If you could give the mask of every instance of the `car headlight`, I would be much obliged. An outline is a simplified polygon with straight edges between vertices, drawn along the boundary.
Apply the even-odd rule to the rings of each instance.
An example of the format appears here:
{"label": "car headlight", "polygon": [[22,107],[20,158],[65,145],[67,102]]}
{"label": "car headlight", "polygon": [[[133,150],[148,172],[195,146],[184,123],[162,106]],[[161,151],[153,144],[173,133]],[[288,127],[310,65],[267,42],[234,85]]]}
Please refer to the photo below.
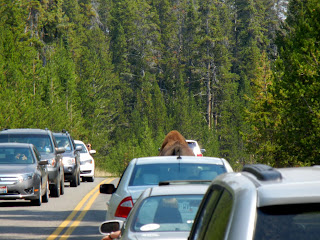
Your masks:
{"label": "car headlight", "polygon": [[22,182],[27,181],[32,179],[34,175],[34,173],[26,173],[28,174],[19,175],[18,180],[20,182]]}
{"label": "car headlight", "polygon": [[81,165],[89,164],[93,164],[93,160],[91,159],[87,159],[89,160],[85,160],[81,161]]}
{"label": "car headlight", "polygon": [[75,164],[75,158],[67,157],[63,157],[63,164],[66,165],[70,165]]}

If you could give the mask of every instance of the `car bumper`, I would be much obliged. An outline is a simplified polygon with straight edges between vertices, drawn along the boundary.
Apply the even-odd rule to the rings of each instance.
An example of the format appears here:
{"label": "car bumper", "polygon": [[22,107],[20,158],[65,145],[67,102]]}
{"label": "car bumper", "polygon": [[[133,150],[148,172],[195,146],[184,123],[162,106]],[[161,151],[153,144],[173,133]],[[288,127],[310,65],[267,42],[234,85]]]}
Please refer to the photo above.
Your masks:
{"label": "car bumper", "polygon": [[[37,182],[33,180],[29,180],[24,182],[12,184],[8,184],[1,183],[0,186],[0,199],[3,200],[7,200],[24,199],[29,200],[38,199],[39,197],[39,191],[35,192],[35,187],[33,186],[39,186],[39,182]],[[6,189],[5,193],[4,189]]]}
{"label": "car bumper", "polygon": [[64,165],[64,171],[65,181],[71,181],[74,177],[75,175],[76,177],[76,166],[74,165]]}
{"label": "car bumper", "polygon": [[94,165],[90,164],[86,164],[84,165],[80,165],[80,176],[83,177],[93,177],[94,175]]}

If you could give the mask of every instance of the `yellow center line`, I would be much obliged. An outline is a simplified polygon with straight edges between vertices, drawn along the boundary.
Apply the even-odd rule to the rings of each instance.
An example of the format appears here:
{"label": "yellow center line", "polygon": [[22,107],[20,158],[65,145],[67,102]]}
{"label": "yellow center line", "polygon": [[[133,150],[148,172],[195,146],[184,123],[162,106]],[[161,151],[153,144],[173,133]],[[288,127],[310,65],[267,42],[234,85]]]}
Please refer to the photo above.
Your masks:
{"label": "yellow center line", "polygon": [[[81,209],[87,200],[94,194],[94,196],[88,203],[82,212],[78,217],[76,220],[68,230],[67,230],[70,235],[73,231],[78,225],[92,205],[94,201],[97,197],[99,193],[100,192],[96,192],[100,186],[100,184],[104,184],[107,180],[109,184],[111,182],[115,179],[107,179],[98,184],[95,188],[90,191],[78,204],[72,212],[66,219],[66,220],[62,222],[59,226],[47,239],[48,240],[53,240],[57,238],[60,234],[70,223],[75,216]],[[60,239],[66,239],[68,236],[63,235]]]}

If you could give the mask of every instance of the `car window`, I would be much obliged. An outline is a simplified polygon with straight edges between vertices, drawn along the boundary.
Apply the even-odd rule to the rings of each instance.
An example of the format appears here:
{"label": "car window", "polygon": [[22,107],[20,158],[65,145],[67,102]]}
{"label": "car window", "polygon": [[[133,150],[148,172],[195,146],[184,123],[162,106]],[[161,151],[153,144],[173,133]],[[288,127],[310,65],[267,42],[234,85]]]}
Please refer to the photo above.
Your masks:
{"label": "car window", "polygon": [[209,223],[212,213],[218,202],[221,196],[223,190],[222,188],[218,186],[214,186],[214,188],[208,190],[202,202],[196,218],[196,221],[194,223],[193,229],[190,235],[190,239],[203,239],[205,233]]}
{"label": "car window", "polygon": [[88,153],[86,146],[83,144],[76,144],[76,147],[80,146],[82,149],[80,152],[81,153]]}
{"label": "car window", "polygon": [[206,240],[214,239],[216,240],[220,240],[224,239],[228,224],[230,216],[233,203],[232,195],[226,190],[224,190],[221,197],[218,202],[212,214],[210,214],[211,218],[206,231],[205,235],[203,239]]}
{"label": "car window", "polygon": [[64,147],[66,152],[70,152],[72,151],[72,147],[71,144],[72,144],[70,140],[67,136],[63,135],[54,135],[55,138],[58,145],[58,147]]}
{"label": "car window", "polygon": [[188,142],[188,146],[193,149],[194,148],[196,147],[196,143],[194,142]]}
{"label": "car window", "polygon": [[11,147],[7,147],[5,148],[0,148],[0,164],[30,164],[34,163],[34,159],[29,148],[23,148]]}
{"label": "car window", "polygon": [[311,240],[319,239],[320,233],[320,203],[314,204],[299,204],[283,205],[263,207],[258,208],[257,213],[256,229],[254,238],[255,240],[266,239],[280,239],[287,240],[285,239],[296,240],[302,240],[306,239]]}
{"label": "car window", "polygon": [[132,225],[132,231],[137,232],[152,232],[175,231],[190,231],[192,225],[199,206],[202,199],[204,195],[198,194],[200,195],[179,195],[159,196],[146,198],[140,205],[140,206],[136,213],[133,217],[135,219]]}
{"label": "car window", "polygon": [[9,142],[28,143],[32,143],[37,149],[40,153],[51,153],[53,152],[53,148],[52,143],[49,136],[48,135],[32,134],[1,134],[0,137],[0,142]]}
{"label": "car window", "polygon": [[227,171],[223,165],[205,164],[174,163],[163,163],[165,164],[158,163],[160,164],[150,164],[136,165],[133,171],[129,184],[129,186],[157,185],[160,181],[179,180],[212,180],[218,175]]}

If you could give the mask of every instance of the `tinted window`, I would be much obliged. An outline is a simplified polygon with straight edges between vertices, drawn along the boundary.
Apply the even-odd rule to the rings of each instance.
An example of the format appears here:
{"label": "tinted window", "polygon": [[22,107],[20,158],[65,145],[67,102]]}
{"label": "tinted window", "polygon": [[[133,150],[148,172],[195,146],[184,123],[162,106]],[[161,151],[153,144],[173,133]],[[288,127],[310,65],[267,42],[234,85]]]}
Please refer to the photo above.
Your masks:
{"label": "tinted window", "polygon": [[8,147],[7,147],[3,148],[0,148],[0,164],[30,164],[34,163],[34,159],[29,148]]}
{"label": "tinted window", "polygon": [[76,144],[76,148],[77,147],[79,146],[83,148],[82,149],[80,152],[81,153],[87,153],[88,152],[86,146],[83,144]]}
{"label": "tinted window", "polygon": [[54,136],[58,145],[58,147],[64,147],[66,151],[67,152],[71,152],[72,148],[72,144],[69,138],[65,135],[55,135],[54,133]]}
{"label": "tinted window", "polygon": [[274,206],[262,207],[258,209],[257,214],[258,215],[256,223],[255,240],[259,240],[263,239],[304,240],[306,239],[311,240],[319,239],[320,233],[320,204],[318,203],[316,204],[298,204]]}
{"label": "tinted window", "polygon": [[211,215],[211,218],[206,231],[204,239],[207,240],[213,239],[217,240],[224,239],[224,238],[227,228],[230,216],[233,202],[232,197],[232,195],[226,190],[224,190],[220,199]]}
{"label": "tinted window", "polygon": [[[175,231],[190,231],[192,225],[199,206],[202,199],[203,195],[171,195],[169,196],[164,196],[150,197],[145,199],[141,204],[134,217],[135,220],[132,226],[132,231],[141,232],[152,232]],[[157,224],[152,228],[147,225],[153,223]]]}
{"label": "tinted window", "polygon": [[53,152],[53,148],[52,143],[49,136],[48,135],[32,134],[1,134],[0,137],[0,142],[11,142],[28,143],[32,143],[37,149],[40,153],[51,153]]}
{"label": "tinted window", "polygon": [[177,163],[177,164],[171,163],[173,164],[164,163],[166,164],[154,164],[136,165],[131,177],[130,181],[129,186],[154,185],[157,185],[160,181],[177,180],[212,180],[216,176],[226,171],[223,165],[205,164],[187,164],[185,163],[181,164]]}

